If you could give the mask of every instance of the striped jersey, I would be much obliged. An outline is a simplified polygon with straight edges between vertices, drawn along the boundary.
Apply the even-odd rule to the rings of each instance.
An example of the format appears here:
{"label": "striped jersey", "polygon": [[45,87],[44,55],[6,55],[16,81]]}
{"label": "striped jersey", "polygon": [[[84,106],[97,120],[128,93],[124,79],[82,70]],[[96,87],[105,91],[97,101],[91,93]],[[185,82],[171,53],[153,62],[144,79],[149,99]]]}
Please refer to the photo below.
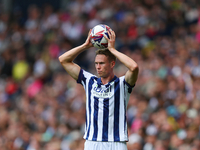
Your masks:
{"label": "striped jersey", "polygon": [[84,139],[88,140],[97,141],[128,141],[128,136],[126,116],[126,112],[127,106],[131,92],[133,87],[128,84],[125,80],[125,75],[119,78],[115,76],[110,82],[104,85],[101,83],[101,79],[90,73],[82,69],[81,68],[77,82],[78,83],[82,84],[85,90],[86,96],[86,117],[85,130]]}

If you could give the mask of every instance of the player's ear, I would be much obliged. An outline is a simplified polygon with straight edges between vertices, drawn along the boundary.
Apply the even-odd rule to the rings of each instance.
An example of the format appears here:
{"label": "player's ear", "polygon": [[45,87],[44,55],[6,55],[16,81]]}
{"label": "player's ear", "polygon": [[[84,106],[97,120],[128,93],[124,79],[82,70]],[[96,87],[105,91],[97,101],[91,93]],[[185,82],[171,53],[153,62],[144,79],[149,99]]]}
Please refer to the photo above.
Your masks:
{"label": "player's ear", "polygon": [[115,64],[115,61],[111,61],[111,68],[114,68]]}

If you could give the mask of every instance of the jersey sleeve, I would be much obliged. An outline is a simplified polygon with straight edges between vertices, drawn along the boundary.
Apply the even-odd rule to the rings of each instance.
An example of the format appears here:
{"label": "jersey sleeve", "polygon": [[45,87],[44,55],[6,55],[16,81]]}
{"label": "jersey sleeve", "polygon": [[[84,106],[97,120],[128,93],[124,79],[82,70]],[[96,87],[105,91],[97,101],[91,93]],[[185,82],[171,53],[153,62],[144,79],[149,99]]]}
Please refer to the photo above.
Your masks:
{"label": "jersey sleeve", "polygon": [[135,84],[132,86],[128,83],[125,81],[125,76],[124,78],[124,85],[127,89],[129,94],[133,91],[132,90],[135,86]]}
{"label": "jersey sleeve", "polygon": [[86,85],[86,80],[89,80],[93,75],[94,77],[94,75],[82,69],[81,69],[79,73],[79,74],[78,78],[77,83],[84,85]]}

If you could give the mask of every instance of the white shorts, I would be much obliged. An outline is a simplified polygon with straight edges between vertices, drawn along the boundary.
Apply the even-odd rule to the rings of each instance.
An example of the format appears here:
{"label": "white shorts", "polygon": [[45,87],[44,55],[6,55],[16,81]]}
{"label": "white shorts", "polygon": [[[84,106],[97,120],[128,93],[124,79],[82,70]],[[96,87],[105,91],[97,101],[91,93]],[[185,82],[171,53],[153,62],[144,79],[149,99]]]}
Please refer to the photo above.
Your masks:
{"label": "white shorts", "polygon": [[86,140],[84,146],[84,150],[127,150],[127,147],[126,142],[108,142],[92,141]]}

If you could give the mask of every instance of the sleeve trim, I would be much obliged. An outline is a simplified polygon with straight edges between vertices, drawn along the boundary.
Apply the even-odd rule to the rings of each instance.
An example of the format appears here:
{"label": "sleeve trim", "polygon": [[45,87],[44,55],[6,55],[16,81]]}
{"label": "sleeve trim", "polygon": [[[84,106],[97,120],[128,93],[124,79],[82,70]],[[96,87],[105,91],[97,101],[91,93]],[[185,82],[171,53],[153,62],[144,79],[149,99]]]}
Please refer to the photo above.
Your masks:
{"label": "sleeve trim", "polygon": [[131,88],[135,87],[135,83],[132,87],[129,83],[128,84],[125,80],[124,78],[124,83],[130,88]]}
{"label": "sleeve trim", "polygon": [[80,83],[81,85],[81,80],[83,76],[83,70],[81,68],[79,74],[77,81],[77,83]]}

